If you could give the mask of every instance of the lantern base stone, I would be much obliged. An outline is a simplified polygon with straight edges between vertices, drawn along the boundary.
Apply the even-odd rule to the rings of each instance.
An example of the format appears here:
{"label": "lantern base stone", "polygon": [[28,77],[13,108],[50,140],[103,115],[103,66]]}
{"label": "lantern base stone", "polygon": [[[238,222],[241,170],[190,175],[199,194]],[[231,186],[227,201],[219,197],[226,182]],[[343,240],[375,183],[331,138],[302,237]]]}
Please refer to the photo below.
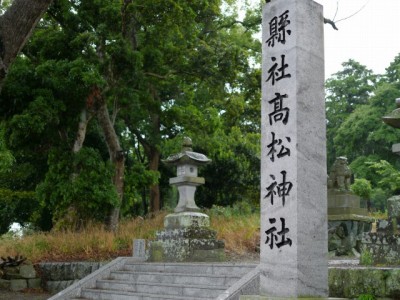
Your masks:
{"label": "lantern base stone", "polygon": [[167,215],[164,220],[165,230],[156,232],[156,240],[150,242],[149,257],[148,261],[155,262],[220,262],[225,261],[224,241],[216,240],[216,231],[209,228],[210,222],[208,216],[202,213],[187,212],[177,213]]}
{"label": "lantern base stone", "polygon": [[199,227],[201,228],[210,226],[209,216],[205,214],[197,212],[183,212],[179,213],[175,213],[167,215],[164,219],[164,227],[167,229],[187,228],[192,227]]}

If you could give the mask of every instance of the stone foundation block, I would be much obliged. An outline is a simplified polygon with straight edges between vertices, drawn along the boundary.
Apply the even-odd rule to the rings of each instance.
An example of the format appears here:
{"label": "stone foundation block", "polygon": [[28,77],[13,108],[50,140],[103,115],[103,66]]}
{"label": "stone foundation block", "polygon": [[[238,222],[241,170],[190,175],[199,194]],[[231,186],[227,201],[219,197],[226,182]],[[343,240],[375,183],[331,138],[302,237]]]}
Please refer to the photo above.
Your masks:
{"label": "stone foundation block", "polygon": [[191,261],[198,262],[222,262],[226,260],[226,256],[223,247],[222,249],[202,250],[194,250],[191,259]]}
{"label": "stone foundation block", "polygon": [[209,217],[205,214],[197,212],[183,212],[177,213],[167,215],[164,220],[164,227],[167,229],[173,229],[193,227],[203,228],[206,227],[206,228],[210,226],[210,222]]}
{"label": "stone foundation block", "polygon": [[174,229],[169,229],[157,232],[156,235],[157,240],[161,240],[182,239],[215,239],[216,237],[216,232],[213,230],[207,228],[189,227],[190,228]]}
{"label": "stone foundation block", "polygon": [[400,234],[393,234],[381,232],[375,233],[364,233],[362,240],[362,248],[361,263],[367,264],[378,265],[400,265]]}
{"label": "stone foundation block", "polygon": [[79,280],[67,280],[63,281],[50,281],[46,283],[46,290],[52,293],[58,292],[63,290]]}
{"label": "stone foundation block", "polygon": [[36,278],[36,272],[34,266],[30,264],[26,264],[28,265],[21,265],[19,268],[19,274],[20,274],[22,278],[29,279]]}
{"label": "stone foundation block", "polygon": [[20,291],[27,288],[28,287],[27,280],[23,279],[13,279],[11,280],[10,281],[10,290],[13,291]]}
{"label": "stone foundation block", "polygon": [[37,289],[41,288],[41,278],[34,278],[32,279],[28,279],[27,282],[28,288]]}
{"label": "stone foundation block", "polygon": [[361,245],[363,234],[370,231],[371,227],[371,223],[365,221],[353,220],[328,220],[328,250],[331,256],[358,256],[361,252]]}
{"label": "stone foundation block", "polygon": [[188,227],[190,228],[174,229],[169,229],[157,232],[157,240],[149,243],[149,261],[156,262],[166,261],[167,262],[185,262],[194,261],[198,262],[205,261],[209,262],[214,261],[216,262],[225,260],[224,246],[224,242],[216,239],[216,231],[203,227]]}
{"label": "stone foundation block", "polygon": [[3,289],[8,290],[10,287],[10,280],[0,279],[0,289]]}

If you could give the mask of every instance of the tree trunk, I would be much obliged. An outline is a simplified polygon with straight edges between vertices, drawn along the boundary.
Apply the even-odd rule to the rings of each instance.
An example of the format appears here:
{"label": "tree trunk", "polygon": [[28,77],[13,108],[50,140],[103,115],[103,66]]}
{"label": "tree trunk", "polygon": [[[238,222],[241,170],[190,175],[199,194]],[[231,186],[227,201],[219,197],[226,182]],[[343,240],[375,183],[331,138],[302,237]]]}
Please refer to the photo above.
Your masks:
{"label": "tree trunk", "polygon": [[90,117],[87,112],[86,108],[83,108],[80,115],[80,119],[78,127],[78,129],[75,141],[72,150],[73,153],[78,153],[82,147],[85,139],[87,126],[90,119]]}
{"label": "tree trunk", "polygon": [[12,63],[31,35],[36,25],[53,0],[14,0],[12,4],[0,18],[0,91],[4,78],[6,77],[8,70]]}
{"label": "tree trunk", "polygon": [[145,217],[148,213],[148,208],[146,198],[147,193],[146,191],[146,187],[143,187],[142,190],[142,202],[143,210],[143,214]]}
{"label": "tree trunk", "polygon": [[[145,154],[149,162],[149,170],[154,171],[158,171],[159,167],[160,157],[160,153],[157,143],[153,142],[152,144],[147,140],[143,138],[140,132],[134,131],[137,138],[141,145],[143,146]],[[150,201],[149,199],[150,212],[153,213],[159,211],[161,208],[160,197],[159,184],[155,184],[150,186]],[[151,118],[152,120],[152,129],[153,141],[159,140],[160,134],[160,116],[157,114],[152,114]]]}
{"label": "tree trunk", "polygon": [[[157,212],[161,209],[160,200],[160,194],[159,185],[158,183],[153,185],[150,188],[150,212],[153,213]],[[149,170],[156,171],[158,171],[159,164],[160,158],[160,153],[156,147],[152,147],[149,157]]]}
{"label": "tree trunk", "polygon": [[[57,221],[57,225],[55,227],[62,229],[74,230],[75,231],[80,230],[84,224],[81,219],[78,211],[74,203],[71,203],[68,209],[66,214]],[[86,107],[84,107],[81,112],[80,117],[76,138],[74,144],[72,148],[72,153],[76,154],[82,149],[83,143],[85,139],[87,126],[90,119],[92,115],[88,113]],[[75,170],[71,175],[70,179],[73,184],[78,175],[77,170]]]}
{"label": "tree trunk", "polygon": [[104,134],[108,149],[111,161],[115,168],[115,172],[113,180],[118,196],[119,201],[118,205],[114,207],[110,214],[107,226],[109,230],[116,231],[118,227],[120,208],[122,201],[124,189],[124,177],[125,159],[124,154],[121,147],[120,148],[119,140],[112,123],[105,100],[100,97],[98,110],[97,115],[99,122]]}

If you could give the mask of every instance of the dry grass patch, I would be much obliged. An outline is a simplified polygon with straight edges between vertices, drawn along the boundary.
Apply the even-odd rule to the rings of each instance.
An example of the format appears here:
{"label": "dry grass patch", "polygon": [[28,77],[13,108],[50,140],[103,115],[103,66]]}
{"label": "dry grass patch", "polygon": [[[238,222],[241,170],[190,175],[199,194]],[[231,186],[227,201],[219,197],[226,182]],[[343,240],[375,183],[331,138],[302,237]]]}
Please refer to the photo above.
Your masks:
{"label": "dry grass patch", "polygon": [[153,238],[155,232],[163,227],[163,219],[166,213],[159,213],[153,218],[143,218],[139,217],[131,220],[126,220],[121,222],[117,233],[106,231],[102,225],[96,224],[89,225],[84,229],[78,232],[68,231],[52,231],[48,233],[36,233],[25,236],[22,238],[2,238],[0,241],[0,256],[13,256],[18,254],[23,256],[34,262],[47,261],[97,261],[108,260],[120,256],[129,256],[132,252],[132,238]]}
{"label": "dry grass patch", "polygon": [[229,252],[241,255],[251,252],[255,252],[259,244],[259,232],[260,224],[259,213],[242,216],[232,216],[228,217],[224,216],[213,216],[211,219],[211,227],[216,230],[218,239],[225,240],[225,249]]}
{"label": "dry grass patch", "polygon": [[[132,240],[136,238],[149,239],[153,239],[157,230],[163,229],[163,221],[167,212],[162,212],[151,218],[145,218],[139,217],[129,220],[125,220],[121,222],[117,233],[107,232],[102,225],[89,225],[85,229],[78,232],[68,231],[54,231],[47,233],[36,233],[25,236],[22,238],[0,237],[0,256],[6,257],[9,256],[22,255],[35,263],[45,261],[100,261],[109,260],[119,256],[130,256],[132,253]],[[211,216],[211,227],[218,232],[218,239],[224,239],[227,252],[241,255],[247,252],[255,252],[259,239],[259,213],[243,216],[231,216],[215,215]]]}

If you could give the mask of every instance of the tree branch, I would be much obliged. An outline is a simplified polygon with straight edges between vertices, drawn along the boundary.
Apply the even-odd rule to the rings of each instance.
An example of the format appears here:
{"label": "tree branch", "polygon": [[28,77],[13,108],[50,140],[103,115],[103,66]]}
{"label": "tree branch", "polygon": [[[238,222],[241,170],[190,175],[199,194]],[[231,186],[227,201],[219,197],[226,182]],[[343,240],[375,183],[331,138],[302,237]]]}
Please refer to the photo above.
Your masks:
{"label": "tree branch", "polygon": [[325,24],[329,24],[334,28],[332,29],[338,30],[338,28],[336,26],[335,22],[329,19],[325,18],[324,17],[324,22]]}
{"label": "tree branch", "polygon": [[349,16],[336,21],[337,24],[338,22],[346,20],[354,16],[360,12],[366,7],[369,2],[369,0],[359,9],[359,10]]}
{"label": "tree branch", "polygon": [[0,37],[3,49],[1,55],[4,71],[6,74],[9,67],[28,39],[31,35],[36,25],[53,0],[37,0],[33,1],[29,0],[14,0],[12,4],[0,18]]}

